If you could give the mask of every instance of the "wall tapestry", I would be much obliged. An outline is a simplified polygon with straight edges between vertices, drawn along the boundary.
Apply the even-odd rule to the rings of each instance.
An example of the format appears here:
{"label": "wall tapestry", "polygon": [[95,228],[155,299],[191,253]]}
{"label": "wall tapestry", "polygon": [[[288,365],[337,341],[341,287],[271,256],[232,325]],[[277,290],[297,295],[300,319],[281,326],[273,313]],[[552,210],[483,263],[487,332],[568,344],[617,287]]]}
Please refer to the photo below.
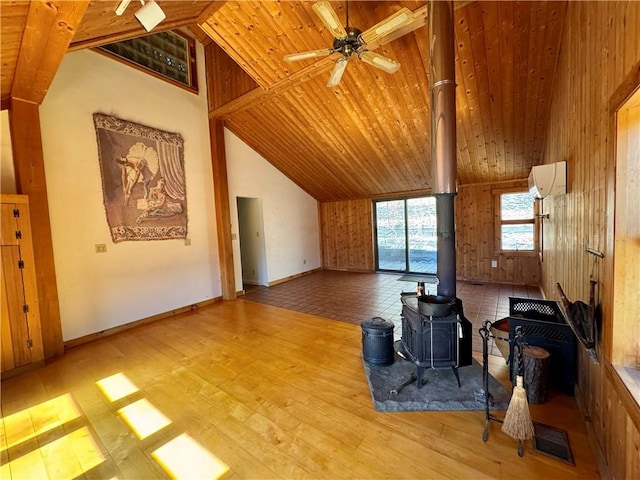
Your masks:
{"label": "wall tapestry", "polygon": [[187,237],[187,210],[183,152],[184,143],[181,135],[160,130],[96,112],[93,116],[96,131],[105,210],[113,242],[148,240],[183,239]]}

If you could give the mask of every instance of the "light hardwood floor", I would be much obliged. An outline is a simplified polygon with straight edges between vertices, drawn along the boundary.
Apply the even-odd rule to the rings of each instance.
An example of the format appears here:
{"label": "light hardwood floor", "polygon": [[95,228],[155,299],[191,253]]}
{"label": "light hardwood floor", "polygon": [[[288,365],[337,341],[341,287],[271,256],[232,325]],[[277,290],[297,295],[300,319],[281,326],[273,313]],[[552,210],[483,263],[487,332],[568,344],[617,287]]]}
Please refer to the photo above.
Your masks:
{"label": "light hardwood floor", "polygon": [[[37,370],[2,382],[2,478],[98,478],[147,479],[172,477],[195,478],[223,473],[223,478],[323,478],[367,479],[378,478],[531,479],[600,478],[573,398],[553,393],[545,404],[531,406],[532,417],[536,421],[567,430],[576,463],[575,467],[532,451],[530,443],[526,441],[524,458],[517,457],[516,442],[501,432],[499,423],[491,422],[488,442],[483,444],[484,412],[445,412],[377,413],[373,408],[361,358],[361,330],[359,326],[240,299],[217,304],[137,328],[69,350],[64,356]],[[113,392],[106,379],[128,379],[130,388],[111,401],[104,392]],[[501,357],[491,357],[491,372],[505,382],[507,370]],[[144,407],[154,406],[156,422],[138,420]],[[199,466],[201,474],[179,470]],[[214,464],[204,451],[216,457],[220,463]],[[177,454],[177,460],[165,456],[167,452]]]}

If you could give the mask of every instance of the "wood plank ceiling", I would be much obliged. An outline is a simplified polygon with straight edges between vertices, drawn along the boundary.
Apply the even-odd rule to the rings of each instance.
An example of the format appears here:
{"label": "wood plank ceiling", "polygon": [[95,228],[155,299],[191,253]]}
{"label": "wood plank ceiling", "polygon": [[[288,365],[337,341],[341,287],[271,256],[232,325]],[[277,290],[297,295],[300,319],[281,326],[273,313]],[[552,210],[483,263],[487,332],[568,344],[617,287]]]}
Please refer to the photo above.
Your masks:
{"label": "wood plank ceiling", "polygon": [[[392,75],[352,58],[339,86],[331,88],[325,86],[336,56],[289,63],[282,61],[285,54],[331,47],[332,37],[311,8],[311,1],[220,1],[214,2],[157,0],[168,16],[155,31],[187,26],[205,43],[212,39],[206,53],[215,60],[209,66],[209,102],[212,117],[222,117],[227,127],[317,200],[328,201],[430,190],[430,136],[428,19],[425,26],[426,1],[349,1],[349,24],[364,30],[404,6],[414,12],[419,29],[376,47],[376,52],[399,61],[402,68]],[[567,2],[476,1],[455,3],[458,175],[460,184],[495,182],[526,178],[532,166],[540,163]],[[134,18],[131,5],[122,17],[112,15],[119,1],[90,1],[68,49],[76,50],[145,34]],[[2,2],[2,89],[3,107],[10,94],[29,2]],[[346,23],[345,2],[331,2],[342,22]]]}

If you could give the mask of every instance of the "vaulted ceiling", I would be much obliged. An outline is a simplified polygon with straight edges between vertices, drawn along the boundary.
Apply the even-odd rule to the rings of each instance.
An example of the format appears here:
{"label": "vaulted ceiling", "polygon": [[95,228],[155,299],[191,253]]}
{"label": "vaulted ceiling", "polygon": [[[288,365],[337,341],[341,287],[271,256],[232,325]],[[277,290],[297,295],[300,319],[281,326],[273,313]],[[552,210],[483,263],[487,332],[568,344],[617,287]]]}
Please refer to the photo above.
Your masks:
{"label": "vaulted ceiling", "polygon": [[[375,51],[401,63],[400,71],[390,75],[356,59],[350,61],[339,86],[325,87],[336,56],[287,63],[282,59],[285,54],[331,47],[332,36],[312,9],[310,1],[157,1],[168,16],[156,30],[186,27],[207,46],[210,116],[223,119],[228,128],[302,188],[320,201],[326,201],[431,190],[430,163],[429,47],[426,1],[349,1],[349,24],[364,30],[405,6],[414,13],[414,23],[398,38],[382,38]],[[566,8],[566,2],[455,1],[454,26],[456,53],[456,100],[458,178],[460,184],[495,182],[525,178],[533,165],[540,164]],[[113,13],[119,1],[72,2],[68,1],[2,2],[1,10],[2,57],[1,90],[4,108],[9,97],[28,98],[30,85],[38,86],[32,100],[40,103],[64,53],[146,34],[133,16],[133,3],[120,18]],[[345,2],[331,2],[343,24],[347,23]]]}

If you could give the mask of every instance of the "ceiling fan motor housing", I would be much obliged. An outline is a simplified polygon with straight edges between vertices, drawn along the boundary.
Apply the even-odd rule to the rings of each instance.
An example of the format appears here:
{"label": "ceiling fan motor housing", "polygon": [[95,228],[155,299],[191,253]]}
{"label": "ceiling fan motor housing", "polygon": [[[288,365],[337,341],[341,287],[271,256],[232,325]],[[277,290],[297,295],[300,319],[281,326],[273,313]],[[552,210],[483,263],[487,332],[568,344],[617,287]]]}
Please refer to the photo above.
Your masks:
{"label": "ceiling fan motor housing", "polygon": [[362,32],[358,29],[353,27],[346,27],[347,36],[342,38],[334,38],[333,43],[333,51],[342,53],[345,56],[349,56],[353,53],[357,52],[363,45],[362,41],[359,38]]}

